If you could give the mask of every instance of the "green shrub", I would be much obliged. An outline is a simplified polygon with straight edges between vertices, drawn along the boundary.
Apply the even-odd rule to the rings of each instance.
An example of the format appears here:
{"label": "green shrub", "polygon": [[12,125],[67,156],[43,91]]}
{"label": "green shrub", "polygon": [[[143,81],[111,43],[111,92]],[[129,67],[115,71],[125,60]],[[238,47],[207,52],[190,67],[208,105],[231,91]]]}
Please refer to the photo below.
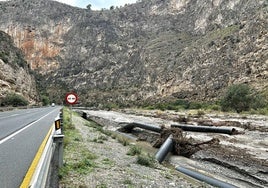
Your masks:
{"label": "green shrub", "polygon": [[248,111],[251,109],[255,109],[264,108],[267,104],[265,100],[262,96],[245,84],[237,84],[239,85],[234,85],[230,86],[220,102],[222,110],[227,111],[234,110],[239,113],[243,111]]}
{"label": "green shrub", "polygon": [[50,104],[50,101],[48,96],[42,95],[41,94],[41,98],[43,106],[46,106]]}
{"label": "green shrub", "polygon": [[2,99],[1,106],[15,106],[13,107],[22,106],[26,106],[30,103],[22,96],[14,93],[12,93],[8,94],[3,100]]}
{"label": "green shrub", "polygon": [[259,109],[265,108],[267,104],[267,102],[266,102],[264,97],[263,96],[259,94],[255,94],[253,97],[253,98],[252,102],[251,107],[256,110]]}
{"label": "green shrub", "polygon": [[[129,179],[125,179],[123,182],[123,184],[127,185],[133,185],[132,181]],[[127,186],[129,187],[131,186]]]}
{"label": "green shrub", "polygon": [[201,116],[205,115],[205,112],[201,110],[198,110],[197,112],[197,116],[199,117],[203,117]]}
{"label": "green shrub", "polygon": [[174,105],[178,106],[184,109],[188,109],[190,105],[190,102],[187,100],[181,99],[179,99],[175,101]]}
{"label": "green shrub", "polygon": [[143,107],[149,110],[153,110],[156,109],[164,111],[167,110],[172,110],[177,111],[185,109],[206,109],[211,105],[215,103],[210,103],[195,101],[190,101],[183,99],[178,99],[174,101],[165,102],[161,103],[161,102],[156,104],[150,105],[143,105]]}
{"label": "green shrub", "polygon": [[258,110],[258,114],[264,115],[268,115],[268,107],[264,108]]}
{"label": "green shrub", "polygon": [[193,102],[190,103],[189,108],[190,109],[201,109],[204,105],[205,107],[205,102],[203,105],[202,103],[193,101]]}
{"label": "green shrub", "polygon": [[141,165],[150,167],[154,167],[155,163],[154,165],[155,161],[154,158],[148,154],[149,155],[138,155],[137,158],[137,163]]}
{"label": "green shrub", "polygon": [[129,140],[123,136],[120,135],[118,136],[117,137],[118,142],[122,144],[124,146],[130,145],[129,144]]}
{"label": "green shrub", "polygon": [[115,103],[105,103],[103,106],[103,108],[108,110],[117,109],[119,108],[119,105]]}
{"label": "green shrub", "polygon": [[127,155],[133,156],[141,154],[141,148],[136,146],[131,146],[128,152],[127,151]]}
{"label": "green shrub", "polygon": [[220,105],[214,104],[208,107],[208,108],[215,111],[219,111],[221,109]]}

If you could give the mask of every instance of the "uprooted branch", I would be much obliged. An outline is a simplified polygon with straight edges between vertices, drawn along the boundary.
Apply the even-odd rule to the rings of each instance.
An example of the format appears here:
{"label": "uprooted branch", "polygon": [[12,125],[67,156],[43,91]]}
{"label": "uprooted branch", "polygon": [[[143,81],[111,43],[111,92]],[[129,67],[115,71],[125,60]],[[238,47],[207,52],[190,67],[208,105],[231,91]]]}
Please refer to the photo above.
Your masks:
{"label": "uprooted branch", "polygon": [[173,144],[173,148],[172,150],[173,154],[178,155],[189,157],[198,151],[214,144],[218,144],[220,140],[213,138],[211,140],[199,143],[194,143],[194,140],[191,138],[187,138],[186,136],[181,129],[175,128],[169,128],[171,129],[164,128],[161,132],[159,137],[153,145],[153,147],[159,148],[171,134],[172,136]]}

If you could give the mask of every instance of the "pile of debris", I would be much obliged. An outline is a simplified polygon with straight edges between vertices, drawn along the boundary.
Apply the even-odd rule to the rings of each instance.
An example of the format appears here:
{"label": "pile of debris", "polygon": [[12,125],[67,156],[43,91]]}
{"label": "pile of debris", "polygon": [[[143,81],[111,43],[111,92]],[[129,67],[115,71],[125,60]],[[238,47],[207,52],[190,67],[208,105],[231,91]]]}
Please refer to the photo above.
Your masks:
{"label": "pile of debris", "polygon": [[212,145],[216,145],[219,144],[219,139],[213,138],[211,140],[199,143],[197,143],[191,138],[187,138],[186,135],[181,129],[177,128],[173,128],[167,129],[169,128],[163,128],[162,132],[160,134],[159,138],[153,143],[153,147],[160,148],[169,137],[171,137],[173,145],[171,152],[175,155],[179,155],[187,157],[189,157],[198,151],[206,148]]}
{"label": "pile of debris", "polygon": [[[192,156],[195,153],[200,150],[205,149],[211,145],[215,146],[215,145],[219,144],[219,140],[214,138],[208,141],[198,143],[192,138],[187,138],[185,133],[183,129],[174,127],[169,128],[163,127],[165,126],[160,127],[156,127],[151,125],[143,125],[135,123],[136,124],[133,123],[121,128],[120,131],[130,133],[130,132],[134,135],[138,137],[137,141],[146,141],[152,144],[152,146],[159,149],[170,136],[172,140],[172,147],[170,150],[174,155],[178,155],[188,157]],[[146,130],[141,131],[133,130],[136,127],[143,128]]]}

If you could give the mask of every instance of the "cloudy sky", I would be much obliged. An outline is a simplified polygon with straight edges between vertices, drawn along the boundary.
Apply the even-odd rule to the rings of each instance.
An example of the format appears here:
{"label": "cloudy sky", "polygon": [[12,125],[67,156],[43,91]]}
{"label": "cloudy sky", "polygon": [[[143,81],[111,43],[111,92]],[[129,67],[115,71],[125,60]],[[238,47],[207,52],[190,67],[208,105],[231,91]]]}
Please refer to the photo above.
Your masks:
{"label": "cloudy sky", "polygon": [[[94,10],[99,10],[103,8],[109,9],[112,6],[118,6],[118,7],[126,5],[124,4],[129,4],[134,3],[138,0],[55,0],[63,3],[82,8],[86,8],[87,5],[91,4],[91,9]],[[1,1],[7,1],[5,0],[0,0]]]}
{"label": "cloudy sky", "polygon": [[56,0],[74,6],[75,6],[83,8],[87,8],[85,7],[89,4],[93,5],[90,7],[94,10],[98,9],[99,11],[102,8],[104,8],[108,9],[112,6],[124,6],[126,4],[134,3],[137,1],[135,0]]}

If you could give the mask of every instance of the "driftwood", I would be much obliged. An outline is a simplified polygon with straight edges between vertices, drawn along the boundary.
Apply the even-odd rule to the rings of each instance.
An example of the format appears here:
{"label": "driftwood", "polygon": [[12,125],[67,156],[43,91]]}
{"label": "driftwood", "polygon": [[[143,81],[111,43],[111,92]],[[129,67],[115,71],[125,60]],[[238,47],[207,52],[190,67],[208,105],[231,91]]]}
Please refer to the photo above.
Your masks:
{"label": "driftwood", "polygon": [[167,128],[163,128],[162,132],[160,134],[159,138],[153,143],[153,147],[159,148],[165,141],[169,136],[170,135],[172,135],[173,145],[172,153],[175,155],[179,155],[187,157],[189,157],[198,151],[213,144],[218,144],[220,140],[213,138],[211,140],[199,143],[194,143],[194,140],[191,138],[187,138],[186,136],[181,129],[176,128],[172,128],[168,129]]}

